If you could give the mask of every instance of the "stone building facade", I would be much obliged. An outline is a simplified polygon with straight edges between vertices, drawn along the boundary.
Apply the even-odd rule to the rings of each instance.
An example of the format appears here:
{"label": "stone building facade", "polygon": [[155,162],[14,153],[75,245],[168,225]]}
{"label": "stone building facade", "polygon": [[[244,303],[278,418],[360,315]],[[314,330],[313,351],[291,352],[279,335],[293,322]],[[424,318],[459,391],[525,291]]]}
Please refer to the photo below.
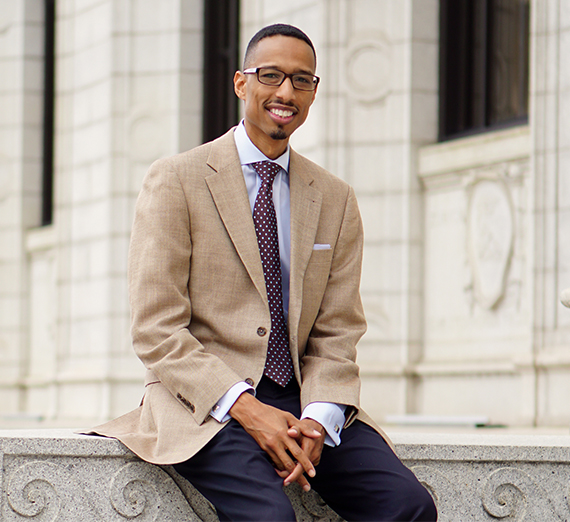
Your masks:
{"label": "stone building facade", "polygon": [[[570,176],[564,173],[570,162],[570,63],[564,58],[570,50],[570,4],[564,0],[512,0],[530,4],[530,57],[528,119],[520,124],[445,141],[440,141],[440,0],[240,0],[239,5],[239,52],[259,27],[274,22],[293,23],[307,32],[315,43],[322,82],[308,120],[291,141],[293,146],[355,187],[366,229],[362,293],[370,328],[359,346],[364,406],[380,423],[387,414],[486,415],[494,422],[515,425],[567,425],[570,420],[570,317],[557,298],[570,282]],[[9,0],[0,8],[0,373],[0,416],[23,415],[63,423],[104,420],[135,408],[141,398],[143,369],[131,350],[126,282],[126,259],[134,204],[146,169],[152,161],[202,143],[204,47],[204,0],[55,0],[53,163],[53,210],[45,223],[45,50],[46,4],[41,0]]]}

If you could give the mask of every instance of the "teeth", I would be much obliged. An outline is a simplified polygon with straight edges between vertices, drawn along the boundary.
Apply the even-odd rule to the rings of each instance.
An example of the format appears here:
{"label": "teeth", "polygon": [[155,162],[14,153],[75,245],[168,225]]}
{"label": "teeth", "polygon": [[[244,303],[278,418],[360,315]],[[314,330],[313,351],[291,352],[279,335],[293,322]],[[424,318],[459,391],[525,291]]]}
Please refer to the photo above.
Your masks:
{"label": "teeth", "polygon": [[293,115],[293,112],[289,110],[273,109],[271,109],[271,112],[276,115],[280,117],[285,117],[283,118],[289,117]]}

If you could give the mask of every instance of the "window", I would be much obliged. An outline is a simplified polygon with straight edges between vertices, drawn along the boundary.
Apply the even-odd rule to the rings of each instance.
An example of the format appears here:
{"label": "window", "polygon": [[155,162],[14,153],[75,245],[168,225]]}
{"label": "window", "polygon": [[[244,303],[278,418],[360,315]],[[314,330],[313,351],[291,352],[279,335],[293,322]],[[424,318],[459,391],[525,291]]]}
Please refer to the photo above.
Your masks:
{"label": "window", "polygon": [[238,101],[233,88],[233,79],[235,71],[239,69],[239,0],[204,1],[204,42],[203,121],[202,138],[204,142],[217,138],[238,122]]}
{"label": "window", "polygon": [[439,135],[440,141],[475,133],[528,122],[529,31],[529,0],[441,0],[440,25],[440,109]]}
{"label": "window", "polygon": [[55,25],[56,21],[55,10],[55,0],[44,0],[44,64],[43,107],[42,179],[42,203],[41,222],[42,226],[51,224],[53,220],[53,186],[54,182],[53,169],[54,119],[55,79]]}

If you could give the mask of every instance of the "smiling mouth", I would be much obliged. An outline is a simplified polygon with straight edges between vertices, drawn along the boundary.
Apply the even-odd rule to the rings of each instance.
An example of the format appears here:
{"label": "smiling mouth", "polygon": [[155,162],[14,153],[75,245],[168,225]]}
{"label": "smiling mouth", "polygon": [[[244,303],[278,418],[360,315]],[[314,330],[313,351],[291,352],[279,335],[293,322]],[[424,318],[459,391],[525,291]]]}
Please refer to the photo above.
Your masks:
{"label": "smiling mouth", "polygon": [[273,114],[281,118],[288,118],[294,115],[293,111],[275,108],[272,108],[268,110]]}

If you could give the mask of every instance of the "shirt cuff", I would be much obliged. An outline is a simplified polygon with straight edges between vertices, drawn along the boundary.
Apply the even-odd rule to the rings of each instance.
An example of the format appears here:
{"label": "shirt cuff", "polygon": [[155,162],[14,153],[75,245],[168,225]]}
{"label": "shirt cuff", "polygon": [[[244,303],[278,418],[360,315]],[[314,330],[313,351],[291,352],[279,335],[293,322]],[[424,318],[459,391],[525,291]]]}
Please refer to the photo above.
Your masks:
{"label": "shirt cuff", "polygon": [[325,429],[327,434],[325,440],[325,444],[329,446],[338,446],[341,441],[340,436],[345,420],[344,413],[346,409],[346,405],[324,402],[313,402],[306,406],[302,414],[301,419],[310,418],[321,424]]}
{"label": "shirt cuff", "polygon": [[255,391],[254,388],[245,382],[238,382],[227,391],[213,407],[210,412],[210,416],[214,418],[217,421],[221,423],[231,419],[231,417],[228,412],[242,393],[249,392],[255,395]]}

